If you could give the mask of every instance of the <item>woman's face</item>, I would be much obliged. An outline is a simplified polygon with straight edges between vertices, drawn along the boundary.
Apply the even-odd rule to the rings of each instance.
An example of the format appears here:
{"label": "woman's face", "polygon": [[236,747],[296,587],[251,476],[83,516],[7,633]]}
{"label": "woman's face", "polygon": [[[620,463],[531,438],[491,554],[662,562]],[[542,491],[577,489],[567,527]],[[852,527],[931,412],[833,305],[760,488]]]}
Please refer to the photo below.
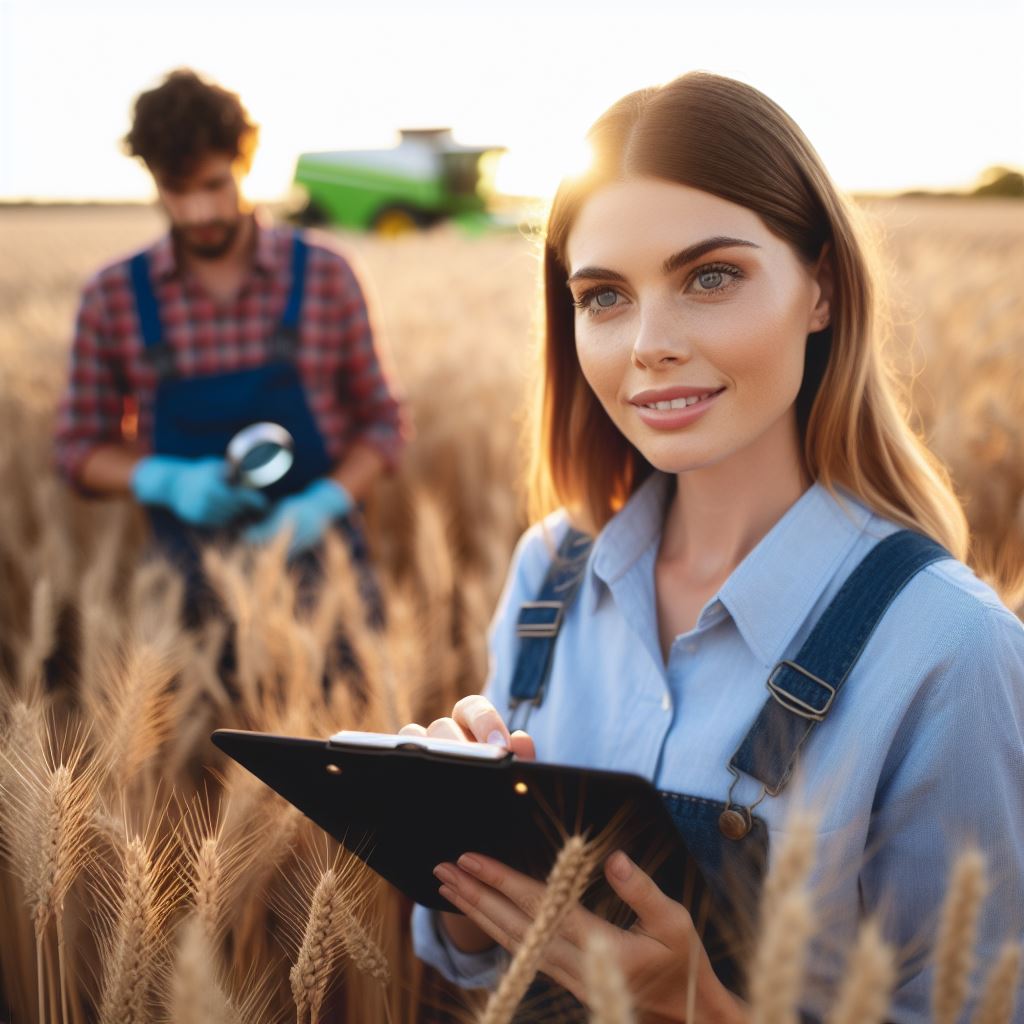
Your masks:
{"label": "woman's face", "polygon": [[651,178],[639,178],[606,185],[582,205],[567,240],[569,284],[575,304],[576,349],[584,376],[618,429],[657,469],[677,473],[717,463],[768,434],[784,435],[802,379],[807,336],[828,324],[827,261],[810,268],[749,209],[690,187]]}

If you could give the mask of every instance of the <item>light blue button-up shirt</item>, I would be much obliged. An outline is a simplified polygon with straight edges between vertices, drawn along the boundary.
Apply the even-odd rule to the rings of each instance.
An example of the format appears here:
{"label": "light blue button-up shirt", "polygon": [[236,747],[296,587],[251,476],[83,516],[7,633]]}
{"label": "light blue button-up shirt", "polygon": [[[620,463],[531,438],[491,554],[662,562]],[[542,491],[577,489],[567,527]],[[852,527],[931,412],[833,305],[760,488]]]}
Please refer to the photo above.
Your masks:
{"label": "light blue button-up shirt", "polygon": [[[933,974],[927,958],[952,859],[967,842],[976,841],[987,856],[992,887],[981,921],[978,981],[1006,938],[1024,938],[1024,625],[966,565],[945,558],[920,571],[890,605],[825,719],[802,749],[799,774],[776,798],[768,797],[754,811],[769,825],[770,859],[785,834],[787,813],[799,800],[820,812],[818,865],[812,879],[821,931],[812,944],[804,1009],[821,1018],[830,1003],[859,917],[880,912],[886,936],[901,952],[900,978],[888,1020],[898,1024],[927,1022]],[[838,499],[818,483],[806,490],[736,568],[703,610],[693,629],[675,638],[666,665],[658,637],[654,573],[671,478],[656,472],[606,525],[593,546],[579,593],[560,630],[544,700],[527,723],[539,760],[637,773],[661,789],[724,801],[732,778],[726,766],[767,698],[766,679],[776,661],[793,657],[843,582],[878,540],[900,528],[843,491]],[[515,627],[520,604],[536,597],[568,522],[560,512],[523,534],[490,630],[491,671],[484,693],[507,717],[508,695],[518,649]],[[436,915],[416,906],[412,926],[417,954],[463,987],[492,986],[508,961],[500,948],[478,955],[461,954],[439,933]],[[760,783],[743,776],[732,800],[749,804],[760,794]],[[1024,1024],[1024,997],[1013,1020]]]}

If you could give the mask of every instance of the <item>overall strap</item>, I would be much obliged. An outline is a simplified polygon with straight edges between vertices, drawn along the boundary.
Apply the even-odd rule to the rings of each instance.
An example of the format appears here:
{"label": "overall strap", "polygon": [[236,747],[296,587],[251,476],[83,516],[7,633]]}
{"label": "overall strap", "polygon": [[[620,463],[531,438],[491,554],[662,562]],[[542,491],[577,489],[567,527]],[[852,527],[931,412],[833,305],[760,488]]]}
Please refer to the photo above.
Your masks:
{"label": "overall strap", "polygon": [[308,245],[297,231],[293,236],[291,268],[291,286],[283,314],[272,341],[273,355],[284,358],[294,358],[298,346],[300,321],[308,259]]}
{"label": "overall strap", "polygon": [[148,255],[143,251],[133,256],[130,262],[130,274],[142,335],[145,358],[155,369],[159,378],[164,379],[176,376],[176,371],[173,356],[163,337],[158,304],[151,282]]}
{"label": "overall strap", "polygon": [[[521,643],[510,690],[510,705],[513,710],[523,707],[522,722],[529,713],[530,708],[542,703],[545,684],[550,671],[555,643],[565,614],[575,598],[583,579],[583,570],[593,541],[588,535],[570,528],[560,545],[548,571],[537,599],[521,604],[516,630]],[[522,725],[510,724],[510,728],[518,728]],[[513,719],[521,717],[514,713]]]}
{"label": "overall strap", "polygon": [[946,549],[932,539],[911,530],[899,530],[876,544],[849,576],[823,614],[793,660],[782,660],[773,667],[766,684],[771,695],[728,764],[736,780],[740,771],[759,780],[768,794],[777,795],[789,779],[799,750],[817,724],[824,720],[873,632],[892,601],[919,570],[940,559],[952,557]]}

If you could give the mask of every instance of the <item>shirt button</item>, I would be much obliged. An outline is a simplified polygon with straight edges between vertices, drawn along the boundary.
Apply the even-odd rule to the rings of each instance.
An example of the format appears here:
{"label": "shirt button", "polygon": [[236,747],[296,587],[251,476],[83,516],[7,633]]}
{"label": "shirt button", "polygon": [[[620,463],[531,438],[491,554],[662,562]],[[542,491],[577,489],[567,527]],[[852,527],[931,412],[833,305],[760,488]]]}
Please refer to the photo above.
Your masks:
{"label": "shirt button", "polygon": [[670,711],[672,706],[670,695],[666,691],[663,695],[661,703],[662,710],[666,711]]}
{"label": "shirt button", "polygon": [[697,643],[693,641],[689,641],[685,646],[685,651],[691,654],[695,653],[697,649]]}

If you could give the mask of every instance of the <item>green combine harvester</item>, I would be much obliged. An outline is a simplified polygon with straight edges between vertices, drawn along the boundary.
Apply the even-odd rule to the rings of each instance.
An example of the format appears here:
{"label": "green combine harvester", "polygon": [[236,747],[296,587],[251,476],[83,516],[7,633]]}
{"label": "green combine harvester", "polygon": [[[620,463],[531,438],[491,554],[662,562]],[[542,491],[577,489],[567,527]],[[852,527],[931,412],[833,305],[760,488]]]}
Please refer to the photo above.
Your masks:
{"label": "green combine harvester", "polygon": [[331,223],[356,230],[374,230],[386,235],[396,235],[431,225],[443,219],[455,219],[473,228],[489,221],[488,205],[492,196],[495,164],[505,146],[469,147],[454,142],[450,128],[436,129],[409,129],[401,131],[400,145],[384,150],[324,152],[300,154],[294,178],[309,199],[297,218],[304,224]]}

